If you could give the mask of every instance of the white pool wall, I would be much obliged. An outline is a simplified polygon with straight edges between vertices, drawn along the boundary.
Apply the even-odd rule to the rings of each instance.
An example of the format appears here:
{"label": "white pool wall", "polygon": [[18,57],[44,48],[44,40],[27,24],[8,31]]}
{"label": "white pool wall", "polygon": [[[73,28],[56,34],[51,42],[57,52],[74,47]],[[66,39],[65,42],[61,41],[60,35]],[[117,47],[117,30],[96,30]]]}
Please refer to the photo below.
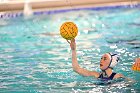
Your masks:
{"label": "white pool wall", "polygon": [[[110,5],[108,6],[117,5],[123,5],[130,4],[134,5],[132,4],[136,4],[140,3],[140,0],[30,0],[30,3],[32,7],[32,9],[36,10],[37,9],[46,9],[50,10],[53,9],[53,10],[65,8],[64,9],[72,8],[87,7],[102,6]],[[25,1],[28,1],[26,0],[8,0],[4,1],[0,1],[0,12],[11,11],[20,11],[24,9],[24,7]]]}

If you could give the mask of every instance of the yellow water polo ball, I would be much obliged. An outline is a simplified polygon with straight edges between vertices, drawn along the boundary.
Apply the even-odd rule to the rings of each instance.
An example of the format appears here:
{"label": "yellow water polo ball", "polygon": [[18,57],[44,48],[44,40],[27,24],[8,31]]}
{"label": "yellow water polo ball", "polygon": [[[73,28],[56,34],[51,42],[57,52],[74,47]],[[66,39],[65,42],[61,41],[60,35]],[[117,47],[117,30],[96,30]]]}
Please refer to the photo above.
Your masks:
{"label": "yellow water polo ball", "polygon": [[65,39],[69,40],[73,39],[77,36],[78,32],[78,28],[75,23],[71,22],[66,22],[62,24],[60,28],[60,35]]}

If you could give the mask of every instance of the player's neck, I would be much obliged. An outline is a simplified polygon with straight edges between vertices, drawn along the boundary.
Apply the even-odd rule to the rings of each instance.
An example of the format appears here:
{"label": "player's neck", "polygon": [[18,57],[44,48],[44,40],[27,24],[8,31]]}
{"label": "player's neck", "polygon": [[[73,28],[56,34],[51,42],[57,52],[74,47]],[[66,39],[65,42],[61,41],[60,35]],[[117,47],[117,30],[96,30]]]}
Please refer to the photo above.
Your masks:
{"label": "player's neck", "polygon": [[106,73],[108,77],[113,73],[111,72],[113,72],[111,68],[109,68],[105,70]]}

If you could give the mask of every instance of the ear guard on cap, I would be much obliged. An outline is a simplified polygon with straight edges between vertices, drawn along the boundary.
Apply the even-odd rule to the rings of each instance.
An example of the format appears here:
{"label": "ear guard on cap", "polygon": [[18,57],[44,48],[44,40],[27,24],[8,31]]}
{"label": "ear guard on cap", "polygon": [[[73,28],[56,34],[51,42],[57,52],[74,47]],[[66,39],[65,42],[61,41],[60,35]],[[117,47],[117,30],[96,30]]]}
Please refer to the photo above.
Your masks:
{"label": "ear guard on cap", "polygon": [[109,54],[111,57],[110,63],[108,67],[112,68],[117,65],[117,64],[119,60],[119,56],[118,55],[114,53],[113,55],[113,53],[109,53]]}

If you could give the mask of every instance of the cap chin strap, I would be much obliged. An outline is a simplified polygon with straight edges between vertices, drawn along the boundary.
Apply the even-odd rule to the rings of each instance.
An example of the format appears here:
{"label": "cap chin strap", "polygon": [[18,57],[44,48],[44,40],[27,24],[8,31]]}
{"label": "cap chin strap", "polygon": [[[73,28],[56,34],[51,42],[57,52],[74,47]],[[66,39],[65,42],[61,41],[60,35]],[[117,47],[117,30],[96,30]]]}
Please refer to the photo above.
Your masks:
{"label": "cap chin strap", "polygon": [[103,70],[101,71],[103,72],[107,72],[105,71],[109,68],[113,70],[113,68],[109,67]]}
{"label": "cap chin strap", "polygon": [[108,77],[107,72],[106,74],[106,70],[109,68],[112,69],[114,68],[109,67],[104,70],[102,70],[102,73],[104,77]]}
{"label": "cap chin strap", "polygon": [[102,70],[102,73],[103,77],[108,77],[108,76],[105,70]]}

